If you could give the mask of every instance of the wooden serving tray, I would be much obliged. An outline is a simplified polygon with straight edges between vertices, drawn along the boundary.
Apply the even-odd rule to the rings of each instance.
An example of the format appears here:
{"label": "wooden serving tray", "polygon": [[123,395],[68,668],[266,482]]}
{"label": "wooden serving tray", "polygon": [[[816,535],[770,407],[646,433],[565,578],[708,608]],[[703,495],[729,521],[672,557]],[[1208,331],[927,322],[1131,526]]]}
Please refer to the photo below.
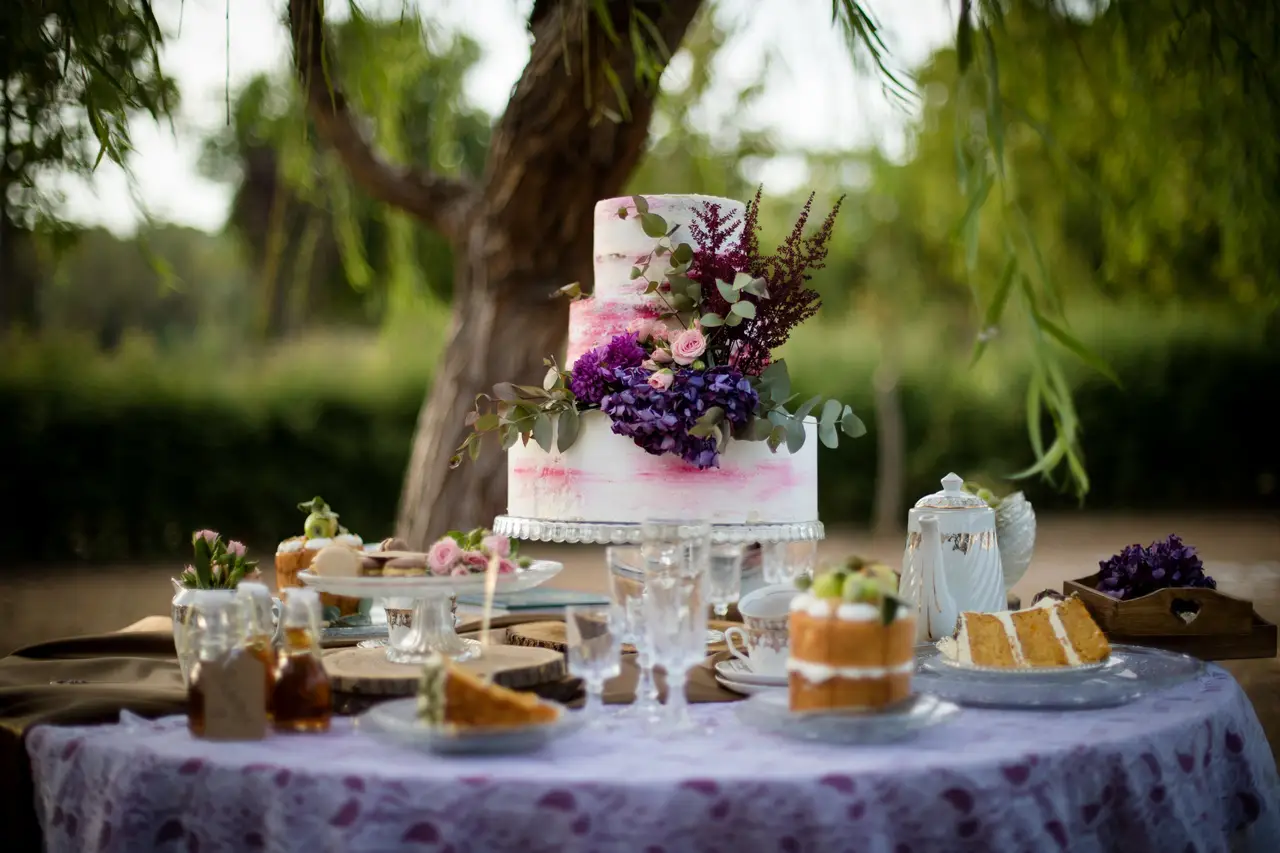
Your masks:
{"label": "wooden serving tray", "polygon": [[1117,599],[1096,590],[1098,574],[1064,583],[1064,595],[1077,594],[1101,629],[1112,642],[1153,647],[1186,654],[1206,660],[1217,660],[1276,657],[1277,652],[1277,627],[1257,614],[1250,602],[1208,588],[1165,588],[1132,600]]}

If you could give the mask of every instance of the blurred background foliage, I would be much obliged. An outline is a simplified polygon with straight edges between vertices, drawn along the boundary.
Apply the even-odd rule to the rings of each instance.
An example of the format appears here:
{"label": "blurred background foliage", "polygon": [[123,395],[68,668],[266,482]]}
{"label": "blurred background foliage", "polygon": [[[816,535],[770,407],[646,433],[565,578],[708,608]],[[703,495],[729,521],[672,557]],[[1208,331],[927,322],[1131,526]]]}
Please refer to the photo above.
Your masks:
{"label": "blurred background foliage", "polygon": [[[1027,5],[1001,18],[1002,37],[971,61],[998,64],[998,92],[977,92],[955,49],[939,50],[917,71],[922,102],[905,157],[892,161],[878,151],[788,151],[766,132],[742,125],[712,137],[698,128],[697,112],[728,34],[706,14],[681,49],[682,72],[660,99],[647,154],[630,189],[749,197],[757,164],[777,156],[803,157],[821,204],[847,194],[827,267],[814,278],[826,307],[786,352],[799,392],[831,394],[859,408],[873,434],[824,453],[820,504],[827,524],[889,524],[951,469],[1008,490],[1007,475],[1029,465],[1026,389],[1037,366],[1028,332],[974,313],[973,292],[989,305],[1005,278],[1014,239],[1021,275],[1050,277],[1072,333],[1116,374],[1119,386],[1073,361],[1063,375],[1073,389],[1092,486],[1088,508],[1125,510],[1279,506],[1280,452],[1270,425],[1279,376],[1280,146],[1273,103],[1241,74],[1179,73],[1179,86],[1166,85],[1176,15],[1172,3],[1130,7],[1142,19],[1121,34],[1102,17],[1068,21]],[[30,299],[11,301],[0,343],[0,436],[5,490],[20,499],[0,520],[0,560],[127,559],[176,552],[192,528],[213,526],[265,548],[301,529],[297,501],[321,493],[367,539],[390,534],[417,413],[447,328],[452,261],[445,241],[398,213],[364,199],[312,136],[293,81],[281,70],[231,92],[230,125],[205,142],[203,169],[236,189],[226,229],[217,234],[150,222],[131,240],[92,229],[58,237],[11,204],[4,220],[11,235],[0,291],[28,287]],[[411,19],[375,20],[356,15],[335,30],[348,93],[376,122],[379,143],[393,156],[472,176],[482,168],[492,118],[466,102],[462,83],[480,54],[476,43]],[[780,238],[804,200],[766,189],[765,240]],[[1019,482],[1039,507],[1075,508],[1076,501],[1037,479]],[[24,176],[0,169],[0,196],[19,197]],[[757,79],[734,94],[743,107],[761,94]],[[983,159],[995,131],[1004,167]],[[974,340],[986,341],[986,353],[972,366]]]}

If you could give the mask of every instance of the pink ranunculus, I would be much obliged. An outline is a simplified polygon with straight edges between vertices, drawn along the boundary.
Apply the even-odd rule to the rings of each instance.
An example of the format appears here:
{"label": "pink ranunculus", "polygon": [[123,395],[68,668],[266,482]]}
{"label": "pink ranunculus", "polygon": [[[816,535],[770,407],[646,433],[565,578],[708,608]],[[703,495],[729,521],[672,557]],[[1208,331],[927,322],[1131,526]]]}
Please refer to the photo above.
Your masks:
{"label": "pink ranunculus", "polygon": [[706,338],[698,328],[684,330],[678,333],[671,340],[671,355],[676,364],[689,365],[706,351]]}
{"label": "pink ranunculus", "polygon": [[669,335],[669,330],[664,322],[655,320],[650,332],[650,336],[653,340],[660,341],[664,341],[668,339]]}
{"label": "pink ranunculus", "polygon": [[510,540],[508,536],[497,534],[492,534],[482,539],[482,549],[490,554],[495,554],[501,557],[507,557],[510,553]]}
{"label": "pink ranunculus", "polygon": [[659,390],[666,390],[672,385],[674,378],[674,374],[669,370],[661,370],[652,374],[648,380],[648,384],[653,388]]}
{"label": "pink ranunculus", "polygon": [[204,539],[210,546],[218,539],[219,535],[216,531],[205,529],[196,532],[193,536],[193,541],[196,539]]}
{"label": "pink ranunculus", "polygon": [[672,355],[667,349],[657,348],[652,354],[652,360],[658,364],[664,364],[672,362]]}
{"label": "pink ranunculus", "polygon": [[517,564],[512,560],[508,558],[505,558],[500,561],[498,572],[499,575],[508,575],[515,574],[518,568]]}
{"label": "pink ranunculus", "polygon": [[434,575],[447,575],[462,555],[462,549],[455,540],[450,537],[443,537],[437,541],[430,547],[427,557],[428,565]]}
{"label": "pink ranunculus", "polygon": [[452,576],[457,577],[466,577],[471,575],[473,573],[464,565],[457,565],[448,573]]}
{"label": "pink ranunculus", "polygon": [[244,544],[235,540],[231,540],[227,546],[227,552],[232,556],[238,558],[243,558],[245,555],[247,550]]}
{"label": "pink ranunculus", "polygon": [[471,572],[476,573],[482,573],[487,569],[489,558],[484,553],[477,551],[466,551],[462,553],[461,561],[464,566],[468,567]]}

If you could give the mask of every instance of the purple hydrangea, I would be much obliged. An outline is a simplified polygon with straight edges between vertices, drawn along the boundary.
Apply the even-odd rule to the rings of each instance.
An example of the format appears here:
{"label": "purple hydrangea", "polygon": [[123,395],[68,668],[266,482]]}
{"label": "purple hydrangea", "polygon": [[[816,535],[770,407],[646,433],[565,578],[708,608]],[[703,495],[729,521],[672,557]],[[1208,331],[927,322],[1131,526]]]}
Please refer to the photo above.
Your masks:
{"label": "purple hydrangea", "polygon": [[1165,587],[1193,587],[1216,588],[1216,581],[1204,573],[1203,565],[1194,547],[1185,545],[1178,536],[1172,535],[1162,542],[1156,542],[1145,548],[1135,544],[1125,547],[1120,553],[1101,563],[1097,589],[1113,597],[1123,600],[1137,598]]}
{"label": "purple hydrangea", "polygon": [[718,367],[706,371],[678,370],[669,389],[660,389],[649,385],[650,372],[642,368],[618,369],[614,375],[619,389],[602,397],[601,408],[611,417],[613,433],[630,438],[646,452],[656,455],[670,453],[701,469],[719,466],[719,456],[714,438],[693,436],[688,432],[710,408],[718,406],[725,412],[725,421],[738,426],[749,420],[758,402],[758,395],[745,376],[734,368]]}
{"label": "purple hydrangea", "polygon": [[579,401],[597,406],[616,384],[616,372],[621,369],[638,368],[647,355],[639,343],[637,334],[630,333],[613,337],[610,342],[585,353],[578,358],[571,371],[569,387]]}

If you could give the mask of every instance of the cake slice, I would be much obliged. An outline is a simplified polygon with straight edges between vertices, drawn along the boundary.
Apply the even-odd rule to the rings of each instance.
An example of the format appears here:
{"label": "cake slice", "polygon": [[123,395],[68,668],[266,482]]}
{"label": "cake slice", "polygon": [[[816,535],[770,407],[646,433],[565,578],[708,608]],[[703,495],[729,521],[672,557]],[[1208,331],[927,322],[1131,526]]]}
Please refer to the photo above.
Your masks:
{"label": "cake slice", "polygon": [[1043,596],[1031,607],[1022,610],[991,613],[962,612],[955,636],[939,642],[939,648],[943,654],[960,663],[975,666],[1010,668],[1042,668],[1072,666],[1103,661],[1110,656],[1110,645],[1079,598],[1074,595],[1069,598]]}
{"label": "cake slice", "polygon": [[509,727],[554,722],[560,713],[555,706],[542,702],[533,694],[514,691],[496,684],[487,683],[474,674],[454,665],[438,654],[433,654],[423,666],[418,693],[418,718],[432,726],[450,725],[461,727]]}

